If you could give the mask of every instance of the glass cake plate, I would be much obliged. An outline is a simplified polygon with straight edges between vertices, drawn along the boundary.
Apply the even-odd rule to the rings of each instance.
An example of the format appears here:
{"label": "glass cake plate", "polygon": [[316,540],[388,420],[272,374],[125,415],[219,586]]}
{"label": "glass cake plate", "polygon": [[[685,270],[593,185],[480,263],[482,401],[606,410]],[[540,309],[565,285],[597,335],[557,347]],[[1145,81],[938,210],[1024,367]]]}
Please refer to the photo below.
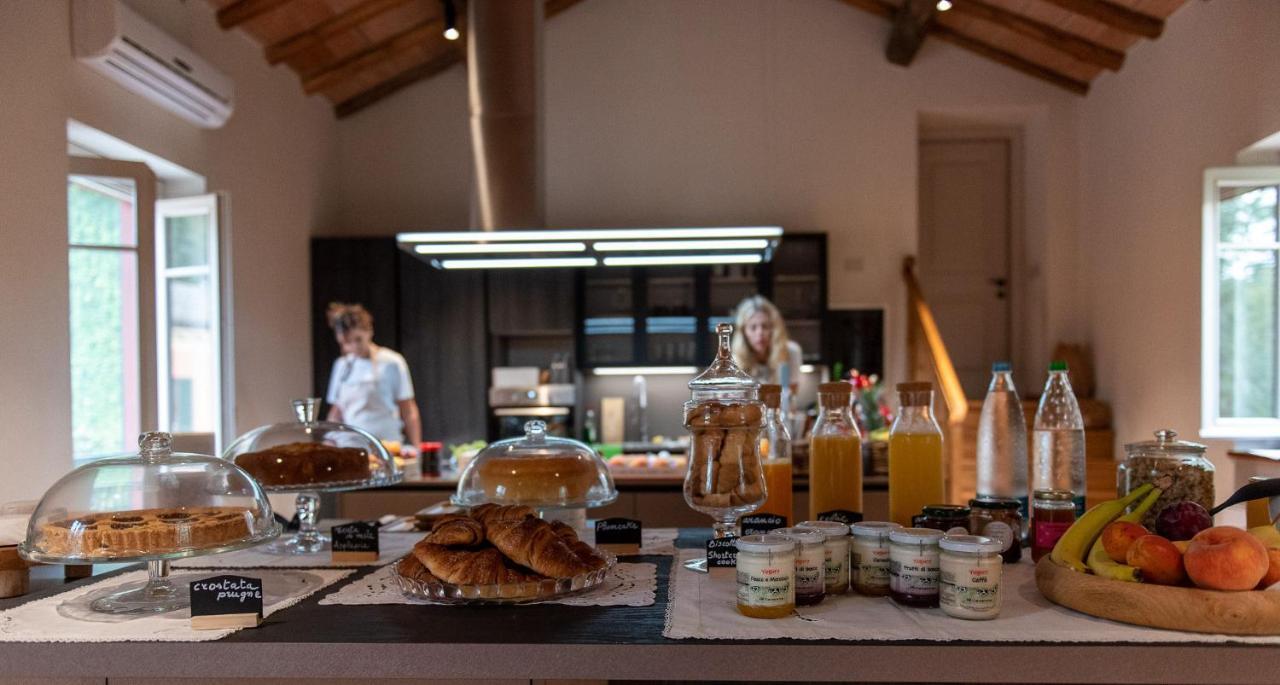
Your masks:
{"label": "glass cake plate", "polygon": [[586,592],[603,584],[617,565],[617,556],[604,550],[597,550],[607,559],[605,567],[569,578],[557,579],[551,578],[521,583],[490,585],[455,585],[436,580],[424,581],[405,577],[397,571],[394,576],[404,595],[409,598],[440,604],[460,605],[467,604],[517,604],[534,603]]}

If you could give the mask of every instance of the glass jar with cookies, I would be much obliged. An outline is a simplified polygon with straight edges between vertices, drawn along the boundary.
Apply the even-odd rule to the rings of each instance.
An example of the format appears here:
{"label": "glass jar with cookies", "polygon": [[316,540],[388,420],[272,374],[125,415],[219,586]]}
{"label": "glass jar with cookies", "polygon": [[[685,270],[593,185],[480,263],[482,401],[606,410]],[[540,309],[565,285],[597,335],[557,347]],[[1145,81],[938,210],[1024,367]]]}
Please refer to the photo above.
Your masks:
{"label": "glass jar with cookies", "polygon": [[717,355],[712,364],[689,383],[691,398],[684,406],[684,424],[691,434],[690,457],[683,489],[685,499],[690,507],[712,517],[716,538],[734,534],[737,517],[758,510],[767,495],[760,452],[760,434],[763,427],[764,405],[758,398],[758,383],[734,363],[730,343],[733,326],[722,322],[716,329],[718,340]]}

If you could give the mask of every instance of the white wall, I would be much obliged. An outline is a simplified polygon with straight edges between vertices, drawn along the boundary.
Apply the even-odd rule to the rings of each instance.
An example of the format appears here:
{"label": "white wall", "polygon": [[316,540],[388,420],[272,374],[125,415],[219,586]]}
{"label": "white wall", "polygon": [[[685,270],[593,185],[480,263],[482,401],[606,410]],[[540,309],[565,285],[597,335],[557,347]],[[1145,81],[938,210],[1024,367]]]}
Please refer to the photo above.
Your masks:
{"label": "white wall", "polygon": [[[1150,438],[1152,430],[1170,426],[1192,440],[1198,435],[1200,402],[1200,267],[1202,186],[1205,167],[1233,165],[1237,152],[1280,129],[1280,90],[1275,89],[1275,71],[1280,62],[1280,7],[1270,0],[1232,0],[1228,2],[1189,2],[1172,17],[1161,39],[1132,49],[1122,72],[1100,78],[1081,109],[1081,171],[1079,267],[1074,279],[1080,291],[1087,294],[1088,329],[1095,353],[1100,393],[1113,403],[1116,430],[1121,442]],[[1214,444],[1219,500],[1237,486],[1221,442]]]}
{"label": "white wall", "polygon": [[0,443],[7,447],[0,455],[0,501],[36,497],[70,466],[66,221],[66,121],[72,117],[206,176],[209,189],[229,192],[233,220],[234,324],[236,331],[236,420],[240,429],[288,417],[287,399],[310,390],[308,240],[313,228],[329,222],[333,194],[334,120],[324,100],[303,97],[295,77],[285,68],[268,68],[259,47],[243,34],[221,32],[207,3],[136,0],[129,3],[235,79],[238,111],[224,129],[203,131],[136,97],[79,64],[71,56],[68,2],[62,0],[0,2],[0,123],[0,186],[7,197],[0,204],[0,282],[6,295],[0,303],[0,397]]}

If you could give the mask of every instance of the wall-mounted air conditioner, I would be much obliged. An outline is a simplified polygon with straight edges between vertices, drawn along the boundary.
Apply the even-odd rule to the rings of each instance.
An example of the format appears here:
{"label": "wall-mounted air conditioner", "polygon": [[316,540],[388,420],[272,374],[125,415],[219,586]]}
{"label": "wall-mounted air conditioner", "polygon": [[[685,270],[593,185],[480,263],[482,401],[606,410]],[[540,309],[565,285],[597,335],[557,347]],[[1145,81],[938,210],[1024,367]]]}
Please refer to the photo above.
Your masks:
{"label": "wall-mounted air conditioner", "polygon": [[72,44],[75,57],[133,92],[143,96],[201,127],[216,128],[224,124],[233,111],[233,84],[230,78],[215,69],[190,50],[117,0],[72,0]]}

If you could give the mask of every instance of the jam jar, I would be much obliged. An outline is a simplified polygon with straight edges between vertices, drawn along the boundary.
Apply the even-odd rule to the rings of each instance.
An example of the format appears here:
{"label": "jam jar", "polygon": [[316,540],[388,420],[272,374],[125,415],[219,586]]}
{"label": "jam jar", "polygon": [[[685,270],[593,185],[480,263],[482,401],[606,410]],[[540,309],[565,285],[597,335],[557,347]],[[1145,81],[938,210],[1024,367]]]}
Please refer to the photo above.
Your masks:
{"label": "jam jar", "polygon": [[949,532],[956,528],[962,528],[966,534],[969,529],[971,512],[970,508],[962,505],[934,504],[923,507],[922,514],[912,518],[913,527],[928,528]]}
{"label": "jam jar", "polygon": [[1057,542],[1076,519],[1072,490],[1035,490],[1032,505],[1032,520],[1030,526],[1030,532],[1033,561],[1038,561],[1044,556],[1050,553]]}
{"label": "jam jar", "polygon": [[1005,563],[1015,563],[1021,559],[1021,533],[1022,529],[1021,502],[1014,498],[981,497],[972,499],[969,503],[971,512],[969,530],[972,534],[991,538],[1001,543],[1001,556]]}

